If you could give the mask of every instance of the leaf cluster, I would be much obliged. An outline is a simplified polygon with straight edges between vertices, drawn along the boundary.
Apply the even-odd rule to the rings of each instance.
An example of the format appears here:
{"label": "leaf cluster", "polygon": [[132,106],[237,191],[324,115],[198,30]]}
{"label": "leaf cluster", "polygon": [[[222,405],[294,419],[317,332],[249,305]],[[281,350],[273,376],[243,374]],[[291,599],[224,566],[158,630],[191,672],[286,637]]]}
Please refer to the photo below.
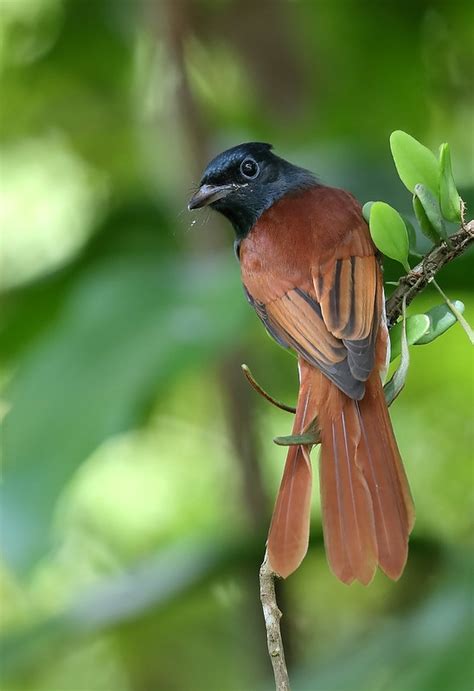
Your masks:
{"label": "leaf cluster", "polygon": [[[397,172],[404,185],[412,194],[413,211],[420,231],[435,245],[444,241],[449,245],[448,223],[462,223],[464,204],[459,194],[453,177],[449,145],[445,142],[440,146],[438,160],[433,152],[410,135],[400,130],[395,130],[390,137],[390,147]],[[406,271],[410,273],[409,254],[420,257],[416,250],[416,231],[410,219],[401,215],[395,208],[382,200],[364,204],[363,213],[369,225],[372,239],[381,253],[400,263]],[[458,320],[463,322],[461,316],[465,305],[460,301],[450,302],[447,298],[444,304],[438,305],[424,314],[411,315],[406,321],[406,336],[408,344],[426,344],[440,336]],[[400,321],[391,331],[392,360],[400,354],[402,325]]]}

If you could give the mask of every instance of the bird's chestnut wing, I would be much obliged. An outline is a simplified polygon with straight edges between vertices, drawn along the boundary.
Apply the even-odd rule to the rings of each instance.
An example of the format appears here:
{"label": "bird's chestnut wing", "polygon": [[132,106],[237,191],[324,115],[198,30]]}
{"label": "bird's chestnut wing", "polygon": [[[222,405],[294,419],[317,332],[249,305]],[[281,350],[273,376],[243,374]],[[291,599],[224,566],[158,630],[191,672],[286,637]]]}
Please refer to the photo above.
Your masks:
{"label": "bird's chestnut wing", "polygon": [[281,344],[293,349],[312,365],[317,367],[347,395],[355,399],[363,398],[365,383],[374,366],[376,340],[382,313],[383,295],[380,271],[376,258],[373,254],[350,256],[350,243],[341,248],[348,256],[339,256],[334,252],[322,261],[311,261],[309,273],[302,280],[300,271],[291,281],[291,272],[287,271],[283,279],[279,275],[279,268],[260,277],[253,271],[247,275],[243,266],[244,285],[249,298],[270,334]]}
{"label": "bird's chestnut wing", "polygon": [[347,351],[347,358],[350,372],[357,380],[365,381],[374,367],[375,344],[383,309],[383,293],[381,273],[376,257],[370,255],[335,259],[322,273],[320,269],[313,270],[313,282],[316,299],[320,305],[323,319],[330,333],[342,342]]}

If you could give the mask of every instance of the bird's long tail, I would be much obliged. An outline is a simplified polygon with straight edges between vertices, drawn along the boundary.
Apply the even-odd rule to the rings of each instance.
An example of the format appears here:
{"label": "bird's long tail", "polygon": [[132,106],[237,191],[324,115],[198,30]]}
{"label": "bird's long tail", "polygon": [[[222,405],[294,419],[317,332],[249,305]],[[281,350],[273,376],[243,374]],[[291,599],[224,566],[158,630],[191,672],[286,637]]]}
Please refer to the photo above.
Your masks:
{"label": "bird's long tail", "polygon": [[[414,509],[407,480],[394,436],[379,376],[376,371],[369,377],[364,398],[360,401],[351,400],[317,370],[300,361],[300,391],[293,433],[300,435],[317,415],[321,439],[320,482],[324,538],[329,565],[336,576],[347,584],[357,579],[365,585],[371,581],[378,565],[392,579],[399,578],[406,563],[409,537],[414,521]],[[273,515],[268,541],[269,560],[275,572],[286,577],[299,566],[307,550],[309,531],[311,486],[310,447],[293,445],[289,450],[284,473]]]}

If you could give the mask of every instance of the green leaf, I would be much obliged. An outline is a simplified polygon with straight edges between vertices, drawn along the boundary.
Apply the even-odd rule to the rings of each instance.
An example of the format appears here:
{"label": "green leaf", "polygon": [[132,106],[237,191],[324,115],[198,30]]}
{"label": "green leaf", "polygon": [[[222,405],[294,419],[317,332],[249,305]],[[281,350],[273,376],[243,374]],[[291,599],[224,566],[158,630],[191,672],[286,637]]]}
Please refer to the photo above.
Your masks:
{"label": "green leaf", "polygon": [[[431,323],[429,317],[425,314],[410,315],[406,320],[406,340],[408,345],[411,345],[417,342],[428,332]],[[399,321],[390,331],[391,351],[391,361],[392,361],[401,354],[401,349],[403,329],[403,321]]]}
{"label": "green leaf", "polygon": [[[416,253],[416,231],[412,223],[406,216],[402,216],[403,220],[405,224],[408,236],[409,244],[409,248],[410,252]],[[370,214],[374,201],[369,201],[364,204],[362,209],[362,213],[365,220],[369,223],[370,221]]]}
{"label": "green leaf", "polygon": [[319,443],[320,439],[319,435],[313,432],[303,434],[299,435],[278,436],[273,439],[273,441],[276,445],[283,446],[306,445],[313,445]]}
{"label": "green leaf", "polygon": [[462,201],[457,191],[452,172],[451,159],[449,145],[444,142],[440,147],[440,171],[439,192],[441,212],[448,221],[457,222],[461,222],[461,205]]}
{"label": "green leaf", "polygon": [[387,406],[390,406],[402,390],[405,384],[410,362],[406,328],[406,304],[404,299],[403,304],[403,308],[402,319],[400,323],[401,332],[400,337],[400,344],[401,356],[400,363],[398,367],[384,387],[384,393]]}
{"label": "green leaf", "polygon": [[437,195],[439,187],[439,167],[435,156],[430,150],[408,134],[402,131],[398,130],[391,134],[390,139],[390,145],[393,158],[400,178],[409,191],[414,192],[415,185],[422,184],[432,191],[433,194]]}
{"label": "green leaf", "polygon": [[406,216],[402,216],[404,222],[406,227],[409,241],[409,247],[410,253],[416,254],[417,250],[417,241],[415,228],[411,222]]}
{"label": "green leaf", "polygon": [[470,325],[464,317],[462,313],[458,310],[456,306],[449,298],[444,292],[438,283],[432,278],[432,284],[441,295],[463,329],[468,337],[470,341],[471,345],[474,345],[474,332]]}
{"label": "green leaf", "polygon": [[370,230],[373,241],[379,250],[385,255],[400,262],[408,272],[410,269],[407,259],[408,257],[409,246],[408,235],[405,223],[399,213],[389,205],[384,202],[373,202],[370,212]]}
{"label": "green leaf", "polygon": [[445,240],[447,240],[448,236],[438,200],[427,187],[421,184],[416,184],[414,194],[419,200],[423,208],[429,222],[438,237],[437,243],[440,237]]}
{"label": "green leaf", "polygon": [[374,203],[374,201],[369,201],[364,204],[362,211],[363,216],[367,223],[371,222],[370,221],[370,212],[372,207]]}
{"label": "green leaf", "polygon": [[415,194],[413,197],[413,207],[415,215],[421,230],[424,235],[434,244],[438,244],[440,240],[439,235],[433,227],[419,198]]}
{"label": "green leaf", "polygon": [[[457,318],[450,308],[448,304],[441,304],[429,310],[425,313],[428,317],[430,321],[430,326],[425,335],[418,339],[415,343],[417,345],[430,343],[441,335],[457,322]],[[465,307],[463,302],[456,300],[453,303],[458,312],[462,314],[464,311]]]}

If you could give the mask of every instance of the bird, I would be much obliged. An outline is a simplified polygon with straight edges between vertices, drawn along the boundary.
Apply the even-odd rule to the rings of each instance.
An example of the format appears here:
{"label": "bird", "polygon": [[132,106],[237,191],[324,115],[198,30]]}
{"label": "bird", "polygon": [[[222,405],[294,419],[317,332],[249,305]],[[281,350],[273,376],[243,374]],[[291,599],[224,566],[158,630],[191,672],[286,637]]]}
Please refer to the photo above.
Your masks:
{"label": "bird", "polygon": [[[415,516],[413,500],[384,397],[383,384],[389,361],[389,343],[381,263],[359,203],[350,192],[323,184],[315,174],[276,155],[271,144],[249,141],[226,150],[210,160],[188,205],[190,211],[207,206],[224,216],[235,230],[235,253],[239,261],[244,294],[274,341],[298,355],[299,389],[292,435],[303,435],[316,426],[320,437],[319,478],[324,545],[330,569],[341,582],[369,584],[379,567],[392,581],[400,577],[407,561],[408,543]],[[276,575],[286,578],[298,568],[306,554],[309,540],[312,483],[311,443],[290,444],[269,530],[266,549],[270,566]]]}

